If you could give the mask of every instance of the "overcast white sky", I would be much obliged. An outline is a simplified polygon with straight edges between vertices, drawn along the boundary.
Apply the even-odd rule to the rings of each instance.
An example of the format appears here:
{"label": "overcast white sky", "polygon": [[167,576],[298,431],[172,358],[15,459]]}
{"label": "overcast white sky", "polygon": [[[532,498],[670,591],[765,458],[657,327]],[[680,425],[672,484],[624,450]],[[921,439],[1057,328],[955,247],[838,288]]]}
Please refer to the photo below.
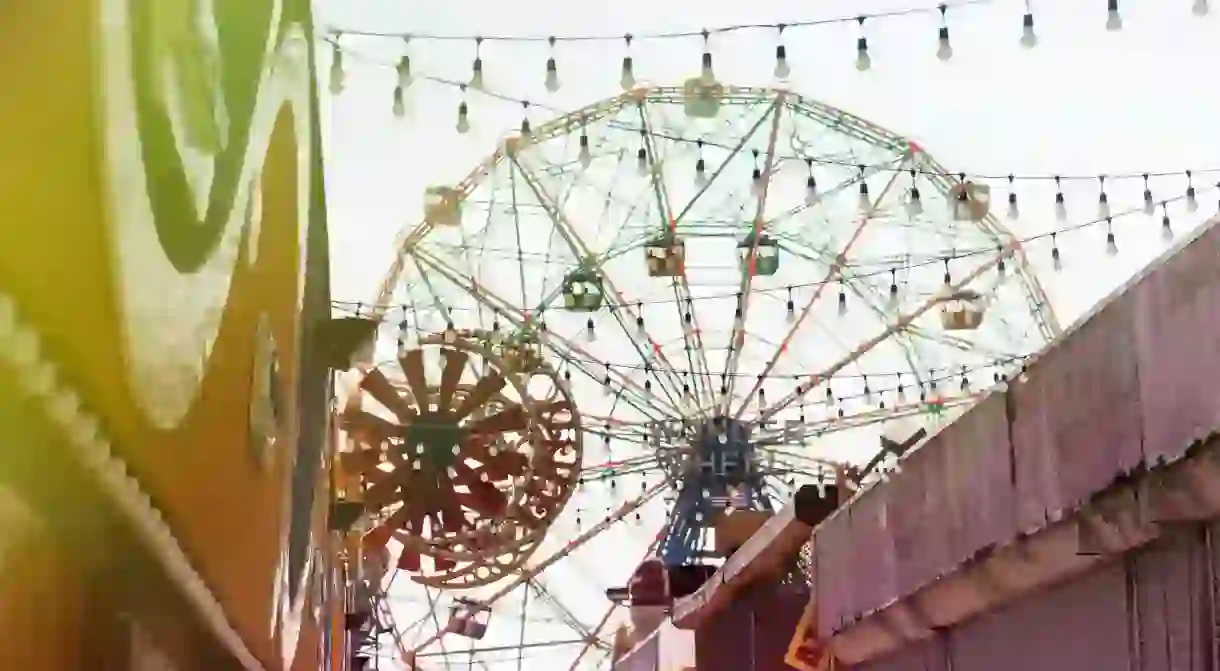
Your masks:
{"label": "overcast white sky", "polygon": [[[1220,57],[1220,7],[1204,18],[1191,15],[1192,0],[1123,2],[1124,30],[1107,33],[1101,1],[1033,2],[1039,45],[1028,52],[1017,45],[1025,2],[998,0],[948,13],[955,55],[947,64],[935,59],[937,15],[927,14],[868,22],[865,28],[873,56],[873,71],[859,74],[853,66],[857,27],[854,22],[786,31],[792,90],[846,110],[916,141],[950,170],[969,174],[1086,175],[1195,170],[1220,167],[1220,100],[1212,72]],[[453,130],[460,93],[453,87],[418,79],[409,92],[409,117],[397,120],[390,112],[400,40],[345,36],[347,88],[325,102],[324,115],[335,298],[370,301],[393,257],[392,243],[401,229],[419,222],[424,187],[455,182],[471,171],[520,121],[521,105],[470,93],[472,133],[462,136]],[[387,3],[382,0],[322,0],[316,4],[319,27],[394,33],[563,35],[643,33],[750,23],[793,22],[922,6],[910,0],[835,0],[811,5],[790,0],[757,0],[747,3],[694,3],[687,0],[625,0],[615,3]],[[485,43],[486,88],[511,99],[533,101],[534,122],[617,94],[622,43],[612,42],[561,43],[555,50],[564,87],[552,95],[542,86],[547,43]],[[1113,226],[1121,252],[1114,260],[1104,256],[1105,227],[1091,227],[1057,237],[1066,268],[1052,273],[1049,243],[1031,244],[1029,254],[1065,325],[1162,250],[1158,218],[1122,217]],[[592,626],[607,606],[601,590],[624,580],[663,520],[663,507],[651,506],[643,523],[628,522],[545,574],[543,581],[581,621]],[[758,29],[712,38],[717,78],[727,84],[771,85],[776,32]],[[484,647],[574,638],[553,607],[532,604],[523,636],[520,631],[520,594],[501,601]],[[639,41],[632,47],[639,78],[674,85],[697,73],[701,39]],[[465,81],[473,58],[473,41],[414,41],[408,46],[416,74]],[[1019,185],[1024,217],[1009,226],[1021,237],[1065,226],[1054,220],[1051,182]],[[1169,208],[1178,234],[1216,210],[1218,174],[1198,175],[1200,212],[1192,218],[1178,202]],[[1072,223],[1096,218],[1097,182],[1066,182],[1065,190]],[[398,579],[393,592],[399,623],[406,626],[427,613],[427,595]],[[522,668],[539,671],[569,668],[574,646],[526,650]],[[1143,185],[1137,180],[1107,186],[1115,212],[1140,207]],[[579,495],[573,506],[596,511],[623,498],[601,487]],[[619,270],[613,278],[630,299],[648,292],[642,271]],[[476,668],[517,669],[516,651],[479,653]],[[1153,180],[1157,200],[1179,197],[1185,190],[1184,176]],[[753,335],[774,341],[785,335],[781,313],[769,322],[749,322]],[[594,384],[575,387],[582,408],[607,411]],[[847,348],[874,332],[854,323],[835,336]],[[554,529],[548,548],[576,534],[570,510]],[[860,458],[848,445],[813,447],[835,458]],[[600,440],[586,440],[586,463],[605,459]],[[812,344],[792,370],[824,361]],[[633,353],[599,350],[599,355],[612,362],[632,361]],[[467,656],[452,656],[450,669],[470,669]],[[1002,182],[994,185],[999,214],[1006,189]],[[436,627],[428,622],[411,636],[429,635]],[[731,252],[708,263],[732,264]],[[323,80],[330,55],[322,50]],[[766,357],[742,364],[758,368]],[[440,657],[429,668],[446,668]]]}

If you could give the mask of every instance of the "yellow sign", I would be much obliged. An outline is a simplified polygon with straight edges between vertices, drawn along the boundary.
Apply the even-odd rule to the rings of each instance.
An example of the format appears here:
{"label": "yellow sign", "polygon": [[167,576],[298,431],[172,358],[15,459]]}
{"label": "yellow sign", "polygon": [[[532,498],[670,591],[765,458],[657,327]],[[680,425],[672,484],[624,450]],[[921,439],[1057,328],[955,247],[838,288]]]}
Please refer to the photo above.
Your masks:
{"label": "yellow sign", "polygon": [[816,601],[811,597],[799,621],[785,656],[785,664],[800,671],[835,671],[837,666],[829,648],[818,636]]}

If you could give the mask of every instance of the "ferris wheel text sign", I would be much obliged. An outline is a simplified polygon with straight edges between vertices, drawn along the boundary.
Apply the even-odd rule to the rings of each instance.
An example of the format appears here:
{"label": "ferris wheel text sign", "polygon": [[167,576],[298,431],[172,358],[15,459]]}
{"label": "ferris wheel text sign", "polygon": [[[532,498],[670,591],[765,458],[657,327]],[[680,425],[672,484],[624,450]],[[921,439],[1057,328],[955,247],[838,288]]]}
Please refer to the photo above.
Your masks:
{"label": "ferris wheel text sign", "polygon": [[[737,422],[732,432],[721,430],[719,434],[734,437],[729,443],[749,443],[749,437],[755,435],[761,436],[753,443],[780,444],[789,444],[800,443],[810,437],[818,435],[820,431],[809,432],[807,423],[796,420],[786,420],[782,422],[763,422],[759,423]],[[656,448],[691,441],[699,436],[698,429],[689,422],[681,420],[672,421],[651,421],[646,424],[646,432],[651,447]]]}

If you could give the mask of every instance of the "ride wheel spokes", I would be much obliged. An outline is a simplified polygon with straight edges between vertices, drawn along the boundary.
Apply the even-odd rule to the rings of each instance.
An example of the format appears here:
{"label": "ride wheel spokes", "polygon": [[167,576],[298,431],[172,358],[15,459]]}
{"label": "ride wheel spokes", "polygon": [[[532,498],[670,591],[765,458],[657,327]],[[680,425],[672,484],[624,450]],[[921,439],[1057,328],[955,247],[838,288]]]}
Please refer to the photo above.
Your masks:
{"label": "ride wheel spokes", "polygon": [[[478,339],[464,337],[422,338],[419,347],[402,352],[394,364],[369,370],[342,414],[342,426],[360,449],[344,454],[345,466],[363,479],[365,508],[375,517],[375,527],[364,537],[368,547],[385,547],[393,539],[403,546],[397,565],[431,586],[474,587],[526,561],[575,489],[581,457],[579,415],[553,372],[543,367],[524,380]],[[532,381],[533,377],[550,381],[547,393]]]}

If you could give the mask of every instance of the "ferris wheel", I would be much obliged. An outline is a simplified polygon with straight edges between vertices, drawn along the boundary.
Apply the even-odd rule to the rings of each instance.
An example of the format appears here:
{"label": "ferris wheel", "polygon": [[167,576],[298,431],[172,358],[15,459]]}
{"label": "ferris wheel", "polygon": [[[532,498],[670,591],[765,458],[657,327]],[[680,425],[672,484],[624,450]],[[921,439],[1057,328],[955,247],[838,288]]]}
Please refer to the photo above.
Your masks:
{"label": "ferris wheel", "polygon": [[[1003,380],[1060,331],[1058,323],[1018,241],[990,212],[990,191],[942,166],[919,146],[859,118],[786,90],[728,86],[695,78],[679,86],[641,87],[514,133],[461,183],[429,187],[424,222],[405,233],[375,302],[384,321],[376,352],[340,417],[358,446],[347,466],[370,482],[365,501],[376,522],[365,543],[392,550],[398,569],[426,589],[424,615],[405,629],[399,648],[415,657],[456,631],[452,622],[484,618],[477,640],[496,627],[487,623],[508,599],[521,604],[521,633],[511,626],[505,643],[526,645],[526,599],[550,599],[579,636],[567,656],[581,660],[608,635],[609,612],[595,627],[546,590],[543,572],[571,562],[577,575],[612,584],[627,580],[620,564],[580,555],[605,531],[638,545],[626,568],[652,554],[671,566],[703,563],[721,552],[709,539],[725,509],[778,510],[798,485],[842,478],[841,463],[875,463],[879,434],[894,421],[934,422]],[[470,658],[493,666],[501,646],[471,647]]]}

